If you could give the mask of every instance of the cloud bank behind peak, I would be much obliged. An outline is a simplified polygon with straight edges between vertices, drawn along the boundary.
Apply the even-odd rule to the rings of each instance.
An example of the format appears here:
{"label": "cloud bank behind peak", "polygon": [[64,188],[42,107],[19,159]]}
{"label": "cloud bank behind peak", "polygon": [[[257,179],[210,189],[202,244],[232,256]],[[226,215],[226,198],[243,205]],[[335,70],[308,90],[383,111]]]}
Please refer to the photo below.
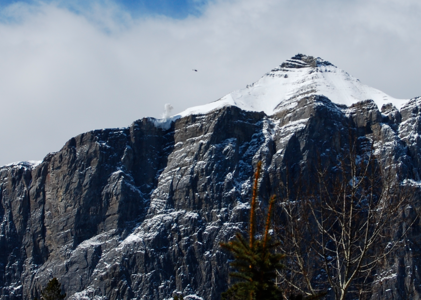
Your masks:
{"label": "cloud bank behind peak", "polygon": [[146,116],[161,117],[166,103],[171,103],[176,113],[190,107],[210,102],[259,79],[265,73],[297,53],[320,56],[357,77],[364,83],[379,89],[396,98],[410,98],[421,94],[418,71],[421,67],[421,38],[417,32],[420,25],[421,2],[413,0],[404,1],[390,0],[315,1],[271,0],[254,1],[248,0],[217,0],[209,2],[196,2],[196,13],[186,13],[182,16],[150,12],[133,14],[124,3],[109,1],[90,1],[88,6],[77,2],[43,1],[26,3],[18,2],[1,7],[0,16],[0,100],[2,104],[0,165],[19,160],[42,159],[47,152],[57,151],[70,137],[92,129],[128,126],[132,121]]}

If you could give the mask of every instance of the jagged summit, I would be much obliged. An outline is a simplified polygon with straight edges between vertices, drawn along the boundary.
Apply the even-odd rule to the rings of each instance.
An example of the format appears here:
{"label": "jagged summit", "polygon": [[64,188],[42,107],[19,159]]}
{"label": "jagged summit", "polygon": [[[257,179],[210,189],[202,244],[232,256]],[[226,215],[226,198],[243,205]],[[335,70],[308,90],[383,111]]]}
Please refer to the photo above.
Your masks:
{"label": "jagged summit", "polygon": [[308,56],[300,53],[282,63],[281,65],[273,69],[269,72],[264,75],[273,77],[278,76],[282,76],[286,78],[288,77],[285,73],[287,72],[302,71],[310,69],[308,73],[319,72],[333,72],[338,69],[337,67],[328,61],[326,61],[319,57]]}
{"label": "jagged summit", "polygon": [[363,84],[357,79],[329,62],[317,57],[309,56],[302,54],[297,54],[283,63],[278,67],[273,69],[253,84],[249,85],[244,89],[235,91],[214,102],[204,105],[190,108],[177,115],[182,117],[187,115],[196,114],[205,114],[213,110],[226,106],[236,106],[244,110],[251,111],[263,111],[269,115],[276,113],[295,105],[297,101],[305,97],[313,95],[321,95],[327,97],[334,103],[349,106],[353,105],[357,102],[372,99],[380,109],[385,104],[391,103],[399,109],[408,99],[396,99],[376,89]]}
{"label": "jagged summit", "polygon": [[328,61],[326,61],[319,57],[308,56],[303,54],[298,54],[289,59],[284,62],[279,66],[273,69],[265,75],[269,76],[273,76],[280,72],[284,72],[293,71],[297,69],[309,68],[316,69],[323,71],[323,67],[328,67],[326,66],[337,68],[337,67]]}
{"label": "jagged summit", "polygon": [[334,65],[329,62],[324,60],[319,57],[316,58],[312,56],[308,56],[303,54],[298,54],[293,57],[280,65],[281,68],[301,68],[312,67],[312,68],[324,66],[332,66]]}

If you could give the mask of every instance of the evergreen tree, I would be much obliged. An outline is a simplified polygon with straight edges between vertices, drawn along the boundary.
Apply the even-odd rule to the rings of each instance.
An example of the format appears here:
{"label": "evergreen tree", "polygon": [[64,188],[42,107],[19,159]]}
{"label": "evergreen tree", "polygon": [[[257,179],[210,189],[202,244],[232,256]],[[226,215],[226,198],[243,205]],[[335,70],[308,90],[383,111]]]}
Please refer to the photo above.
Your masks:
{"label": "evergreen tree", "polygon": [[282,295],[281,291],[275,286],[276,270],[282,268],[280,261],[284,258],[284,255],[277,253],[273,253],[273,249],[278,245],[270,239],[269,232],[271,217],[275,196],[270,199],[263,238],[255,239],[255,216],[256,202],[258,187],[258,180],[260,176],[261,163],[259,161],[255,175],[250,213],[249,241],[240,233],[236,233],[236,239],[227,243],[221,243],[220,246],[233,254],[234,260],[230,265],[237,270],[229,275],[238,281],[232,285],[226,292],[222,293],[222,299],[231,300],[270,300],[281,299]]}
{"label": "evergreen tree", "polygon": [[61,285],[55,276],[54,278],[50,280],[46,287],[45,287],[41,293],[41,300],[61,300],[65,298],[67,294],[61,294]]}

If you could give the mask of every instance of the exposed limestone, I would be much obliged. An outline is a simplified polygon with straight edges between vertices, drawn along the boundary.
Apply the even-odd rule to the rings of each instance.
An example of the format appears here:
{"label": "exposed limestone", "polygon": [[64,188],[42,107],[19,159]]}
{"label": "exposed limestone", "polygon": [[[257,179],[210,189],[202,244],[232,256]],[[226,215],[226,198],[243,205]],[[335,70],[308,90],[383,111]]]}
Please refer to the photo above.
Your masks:
{"label": "exposed limestone", "polygon": [[[384,164],[394,164],[403,177],[419,182],[421,162],[421,98],[413,99],[399,111],[392,106],[384,106],[381,113],[373,101],[363,101],[349,108],[335,104],[323,96],[303,97],[295,106],[271,116],[256,112],[245,112],[236,107],[226,107],[204,115],[192,115],[177,120],[167,129],[156,127],[154,120],[146,118],[135,122],[128,128],[91,131],[70,139],[60,151],[49,155],[38,165],[19,164],[0,168],[0,215],[2,219],[0,230],[0,299],[32,299],[52,277],[57,277],[70,299],[170,299],[175,291],[209,300],[220,299],[220,293],[228,287],[228,256],[220,250],[219,243],[233,237],[236,231],[246,229],[253,169],[258,160],[262,160],[264,165],[261,194],[263,200],[276,191],[287,167],[293,176],[297,175],[299,166],[312,165],[320,156],[324,164],[334,163],[336,156],[348,141],[350,130],[363,138],[374,141],[376,153]],[[418,257],[412,254],[421,243],[418,223],[398,257],[386,265],[377,274],[385,273],[383,281],[374,287],[373,299],[415,299],[420,296]],[[310,175],[312,170],[303,169]]]}

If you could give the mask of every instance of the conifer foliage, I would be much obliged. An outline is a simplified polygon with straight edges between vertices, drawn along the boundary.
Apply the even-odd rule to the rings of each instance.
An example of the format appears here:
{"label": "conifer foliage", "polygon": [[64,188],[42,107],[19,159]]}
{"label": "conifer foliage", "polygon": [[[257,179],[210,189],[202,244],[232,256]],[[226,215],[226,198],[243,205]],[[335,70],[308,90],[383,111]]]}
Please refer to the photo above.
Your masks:
{"label": "conifer foliage", "polygon": [[61,293],[61,285],[55,276],[54,278],[50,280],[46,287],[45,287],[41,293],[41,300],[60,300],[65,299],[66,295]]}
{"label": "conifer foliage", "polygon": [[224,249],[229,251],[234,257],[234,261],[229,265],[237,270],[229,275],[237,280],[226,292],[222,293],[222,299],[229,300],[273,300],[282,298],[282,292],[275,286],[276,270],[282,268],[281,260],[284,258],[284,255],[272,252],[278,244],[271,240],[269,233],[271,218],[275,196],[270,199],[264,232],[261,239],[255,239],[256,229],[256,218],[255,213],[258,188],[258,181],[260,176],[261,166],[261,162],[258,162],[255,174],[252,199],[251,202],[250,216],[249,239],[248,241],[241,233],[237,233],[235,239],[227,243],[221,243],[220,246]]}

